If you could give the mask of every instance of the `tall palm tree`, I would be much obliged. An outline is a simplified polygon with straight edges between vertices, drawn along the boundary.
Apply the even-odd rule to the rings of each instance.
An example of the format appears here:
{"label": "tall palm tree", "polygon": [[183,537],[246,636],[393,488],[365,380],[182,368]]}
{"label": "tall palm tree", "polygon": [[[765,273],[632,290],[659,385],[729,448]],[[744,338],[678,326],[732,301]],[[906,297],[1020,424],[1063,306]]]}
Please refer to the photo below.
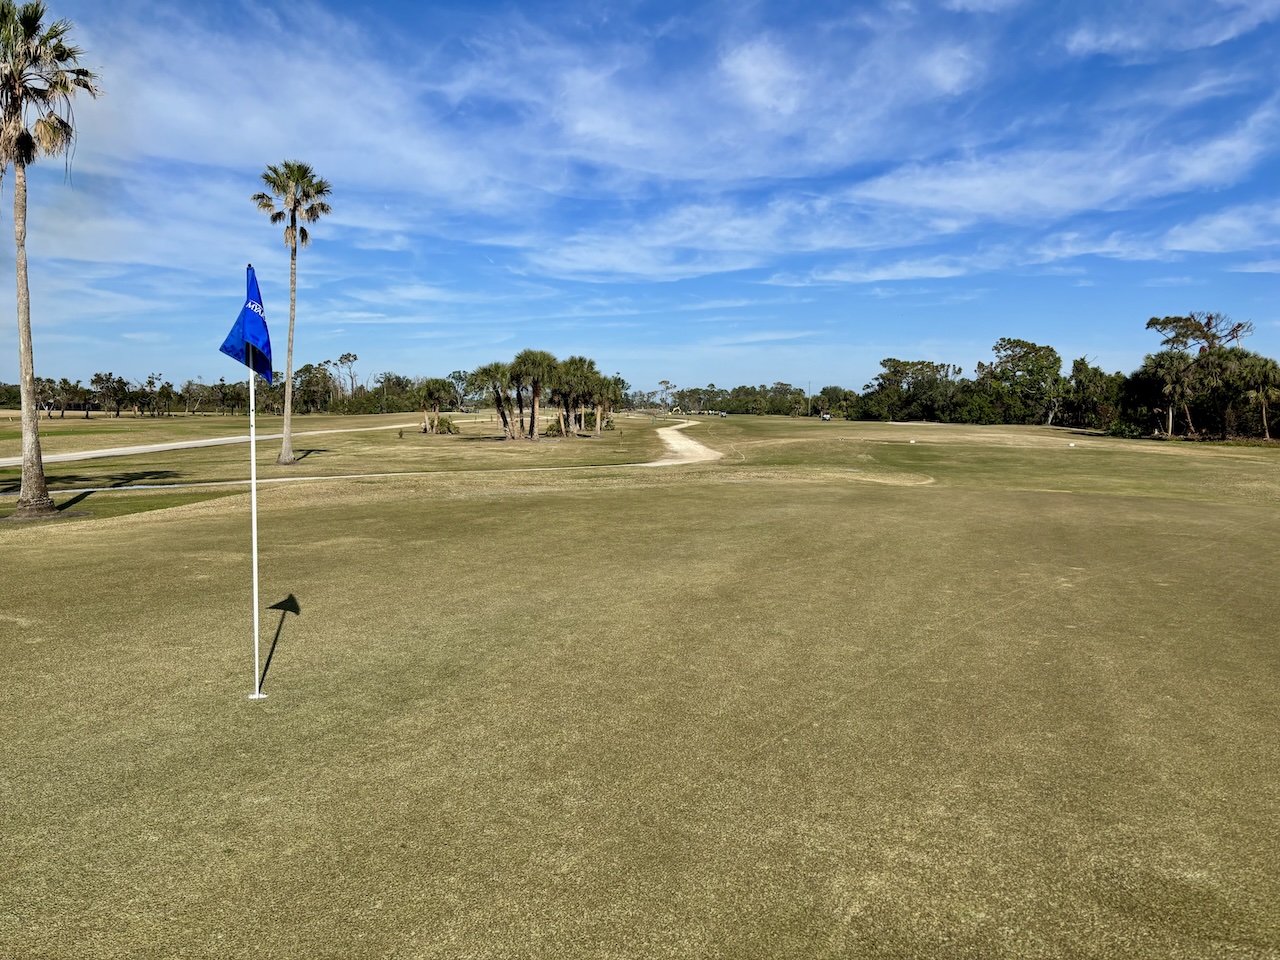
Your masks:
{"label": "tall palm tree", "polygon": [[516,355],[510,366],[512,377],[522,383],[528,384],[531,403],[531,412],[527,437],[532,440],[537,440],[540,401],[546,382],[555,375],[558,365],[556,359],[549,351],[526,349]]}
{"label": "tall palm tree", "polygon": [[66,19],[45,26],[46,7],[42,2],[27,2],[20,5],[8,0],[0,0],[0,176],[12,165],[14,172],[14,223],[21,407],[22,411],[22,464],[20,492],[14,517],[33,518],[54,515],[56,511],[45,481],[40,445],[30,319],[30,301],[26,248],[27,194],[26,167],[42,156],[67,155],[75,140],[72,99],[80,91],[95,99],[100,93],[96,75],[78,64],[83,51],[68,41],[74,24]]}
{"label": "tall palm tree", "polygon": [[252,199],[260,211],[269,214],[271,224],[286,223],[283,242],[290,252],[290,305],[285,377],[283,440],[277,463],[282,465],[294,463],[291,441],[293,353],[296,307],[297,246],[307,246],[310,241],[307,229],[298,223],[314,223],[332,211],[325,199],[331,194],[331,183],[318,177],[310,165],[296,160],[286,160],[277,165],[268,165],[260,178],[267,190],[254,195]]}

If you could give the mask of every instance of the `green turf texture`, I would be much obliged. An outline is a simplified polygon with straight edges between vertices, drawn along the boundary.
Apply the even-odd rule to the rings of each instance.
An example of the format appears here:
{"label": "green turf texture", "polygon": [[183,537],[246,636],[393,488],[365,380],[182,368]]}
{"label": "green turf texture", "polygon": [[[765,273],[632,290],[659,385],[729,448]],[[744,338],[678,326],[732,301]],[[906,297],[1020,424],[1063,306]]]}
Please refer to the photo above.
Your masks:
{"label": "green turf texture", "polygon": [[[0,955],[8,957],[1275,957],[1280,939],[1277,658],[1273,579],[1280,553],[1275,450],[1130,443],[1057,431],[829,424],[735,417],[692,428],[726,459],[692,467],[503,472],[488,460],[509,449],[523,468],[560,454],[473,443],[480,471],[276,486],[260,493],[263,605],[294,592],[304,612],[286,623],[262,702],[252,702],[247,496],[137,513],[0,526],[9,582],[0,616],[5,774],[0,783]],[[264,656],[278,616],[264,610]]]}

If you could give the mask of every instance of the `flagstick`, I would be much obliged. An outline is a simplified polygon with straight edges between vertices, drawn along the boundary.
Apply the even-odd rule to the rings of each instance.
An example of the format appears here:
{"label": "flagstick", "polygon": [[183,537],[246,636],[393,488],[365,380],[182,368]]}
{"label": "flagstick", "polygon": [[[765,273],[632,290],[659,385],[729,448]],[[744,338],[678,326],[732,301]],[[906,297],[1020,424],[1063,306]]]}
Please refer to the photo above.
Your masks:
{"label": "flagstick", "polygon": [[[268,696],[261,691],[261,683],[259,669],[259,590],[258,557],[257,493],[256,484],[256,428],[255,375],[252,365],[250,365],[249,380],[250,430],[251,515],[252,531],[252,577],[254,644],[254,692],[250,695],[249,699],[261,699]],[[247,355],[251,360],[252,346],[247,348]]]}

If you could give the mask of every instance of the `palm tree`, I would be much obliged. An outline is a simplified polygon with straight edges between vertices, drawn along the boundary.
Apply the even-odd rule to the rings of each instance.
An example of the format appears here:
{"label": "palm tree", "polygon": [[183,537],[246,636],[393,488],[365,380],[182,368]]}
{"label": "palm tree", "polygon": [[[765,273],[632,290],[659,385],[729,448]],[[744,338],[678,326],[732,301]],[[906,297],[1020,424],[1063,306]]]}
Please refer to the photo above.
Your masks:
{"label": "palm tree", "polygon": [[568,428],[566,436],[576,437],[578,428],[575,420],[574,407],[580,406],[579,413],[582,418],[582,427],[585,428],[585,405],[585,400],[591,391],[593,379],[598,378],[599,374],[594,361],[582,356],[570,356],[560,366],[560,386]]}
{"label": "palm tree", "polygon": [[46,7],[40,1],[17,4],[9,0],[0,0],[0,176],[12,165],[14,172],[14,221],[22,435],[21,487],[14,517],[31,518],[53,516],[56,511],[45,481],[40,445],[30,319],[30,301],[26,248],[27,192],[26,167],[42,156],[67,156],[75,140],[72,98],[80,91],[95,99],[101,91],[94,73],[78,65],[82,50],[68,42],[73,23],[66,19],[45,26]]}
{"label": "palm tree", "polygon": [[598,438],[602,435],[603,412],[607,399],[609,380],[597,372],[592,379],[589,397],[594,407],[593,437]]}
{"label": "palm tree", "polygon": [[620,374],[616,374],[612,377],[602,379],[601,392],[598,401],[601,405],[601,412],[597,414],[596,435],[600,437],[603,423],[608,417],[609,413],[621,407],[625,400],[627,384]]}
{"label": "palm tree", "polygon": [[512,419],[511,400],[508,392],[510,384],[510,374],[508,365],[501,362],[494,362],[474,369],[467,379],[473,391],[479,393],[491,393],[497,414],[502,422],[504,437],[508,439],[514,439],[518,433]]}
{"label": "palm tree", "polygon": [[[314,223],[332,210],[324,200],[331,194],[331,183],[316,176],[310,165],[297,160],[286,160],[277,165],[268,165],[261,177],[267,191],[257,193],[251,198],[260,211],[269,214],[271,224],[287,223],[283,236],[285,245],[290,251],[290,305],[285,377],[283,440],[277,463],[284,465],[295,462],[291,444],[291,433],[293,353],[296,306],[296,267],[298,246],[308,246],[310,239],[305,226],[299,226],[299,222]],[[278,198],[280,207],[275,206]]]}
{"label": "palm tree", "polygon": [[1264,431],[1264,439],[1271,441],[1268,420],[1268,401],[1274,402],[1280,399],[1280,365],[1274,359],[1252,353],[1241,365],[1241,379],[1249,388],[1244,395],[1248,401],[1259,405]]}
{"label": "palm tree", "polygon": [[531,403],[531,412],[527,437],[535,441],[538,437],[538,424],[540,400],[546,382],[556,374],[557,360],[551,353],[542,350],[526,349],[517,354],[510,366],[512,378],[521,383],[528,384]]}
{"label": "palm tree", "polygon": [[1188,403],[1194,396],[1194,369],[1192,357],[1183,351],[1174,349],[1167,349],[1146,357],[1142,368],[1160,381],[1162,385],[1162,393],[1166,399],[1165,411],[1166,417],[1166,436],[1173,438],[1176,408],[1181,405],[1185,414],[1189,432],[1195,434]]}
{"label": "palm tree", "polygon": [[[434,434],[438,432],[441,405],[448,403],[452,400],[455,394],[454,385],[448,380],[444,378],[429,378],[423,381],[420,390],[420,398],[424,413],[424,421],[423,432]],[[429,421],[426,414],[429,409],[434,412],[434,418]]]}

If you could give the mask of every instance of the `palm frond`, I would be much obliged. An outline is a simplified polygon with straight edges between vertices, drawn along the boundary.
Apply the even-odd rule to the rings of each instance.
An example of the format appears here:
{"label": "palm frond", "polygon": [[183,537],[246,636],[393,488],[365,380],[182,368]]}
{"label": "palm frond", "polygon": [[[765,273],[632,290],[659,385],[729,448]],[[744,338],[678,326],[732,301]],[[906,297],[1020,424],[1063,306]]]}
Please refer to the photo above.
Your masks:
{"label": "palm frond", "polygon": [[305,227],[299,227],[297,221],[313,223],[331,212],[329,205],[321,199],[331,194],[331,186],[328,181],[318,178],[310,165],[298,160],[285,160],[278,164],[268,164],[260,178],[267,191],[253,195],[252,200],[261,211],[270,213],[272,224],[288,221],[284,236],[285,247],[294,248],[295,244],[306,247],[309,243],[310,237]]}
{"label": "palm frond", "polygon": [[46,27],[44,23],[46,8],[42,2],[28,2],[19,6],[9,0],[0,3],[0,164],[33,162],[39,155],[69,155],[75,139],[75,130],[72,97],[79,92],[95,98],[101,94],[95,73],[78,65],[84,51],[67,41],[74,24],[68,20],[60,20]]}

